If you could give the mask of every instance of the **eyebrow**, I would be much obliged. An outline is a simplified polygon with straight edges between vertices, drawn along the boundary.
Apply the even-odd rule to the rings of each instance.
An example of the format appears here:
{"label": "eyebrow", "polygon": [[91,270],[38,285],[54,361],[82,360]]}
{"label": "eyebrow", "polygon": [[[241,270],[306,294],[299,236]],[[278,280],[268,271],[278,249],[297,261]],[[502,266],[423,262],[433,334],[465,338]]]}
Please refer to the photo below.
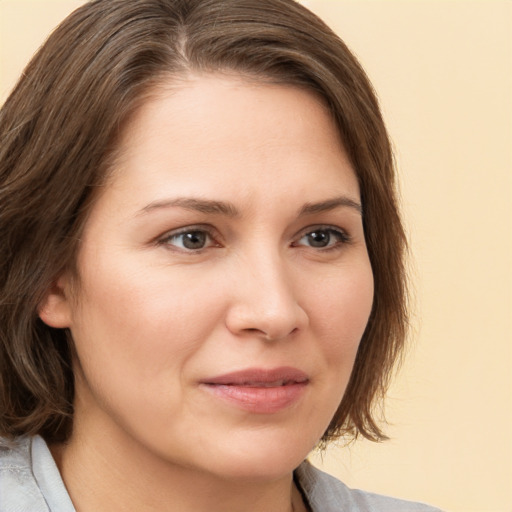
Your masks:
{"label": "eyebrow", "polygon": [[[240,212],[232,203],[221,201],[185,197],[152,202],[139,211],[138,214],[144,214],[155,210],[176,207],[182,208],[207,214],[222,215],[230,217],[236,217],[240,216]],[[346,196],[337,197],[314,203],[306,203],[299,211],[299,217],[320,213],[342,207],[352,208],[362,215],[362,208],[361,204]]]}
{"label": "eyebrow", "polygon": [[195,198],[176,198],[167,200],[153,202],[143,208],[139,213],[143,214],[148,213],[154,210],[165,208],[178,207],[207,214],[218,214],[233,217],[239,216],[239,212],[233,204],[225,202]]}
{"label": "eyebrow", "polygon": [[346,207],[351,208],[355,210],[362,216],[362,205],[358,202],[346,196],[340,196],[334,198],[323,201],[316,203],[308,203],[303,206],[299,212],[299,216],[305,216],[332,210],[341,207]]}

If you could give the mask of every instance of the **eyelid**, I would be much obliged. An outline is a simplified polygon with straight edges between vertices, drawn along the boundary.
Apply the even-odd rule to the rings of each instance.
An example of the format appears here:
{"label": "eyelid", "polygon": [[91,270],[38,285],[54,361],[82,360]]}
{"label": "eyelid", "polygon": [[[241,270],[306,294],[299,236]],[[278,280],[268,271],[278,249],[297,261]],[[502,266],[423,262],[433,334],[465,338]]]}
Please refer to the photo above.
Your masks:
{"label": "eyelid", "polygon": [[315,231],[329,231],[334,232],[340,236],[341,240],[339,243],[329,247],[316,249],[322,251],[324,251],[336,248],[340,246],[351,242],[352,238],[346,230],[338,226],[326,224],[315,224],[302,229],[294,238],[294,243],[293,241],[292,246],[298,246],[297,242],[301,240],[304,236]]}
{"label": "eyelid", "polygon": [[[168,231],[156,238],[155,243],[172,249],[180,252],[191,253],[198,253],[206,249],[213,247],[220,247],[222,243],[218,240],[222,238],[217,230],[209,225],[199,224],[185,226]],[[326,251],[337,248],[352,241],[352,239],[347,230],[335,225],[325,224],[314,224],[304,228],[296,234],[291,244],[292,247],[298,247],[303,245],[298,243],[303,237],[312,232],[321,230],[333,232],[341,239],[336,243],[330,246],[323,248],[312,248],[318,251]],[[183,249],[173,244],[169,243],[169,239],[195,231],[205,232],[210,240],[210,244],[200,249]]]}
{"label": "eyelid", "polygon": [[[201,224],[196,225],[189,225],[167,231],[156,239],[156,244],[165,246],[174,250],[186,253],[198,253],[211,247],[220,247],[219,239],[220,237],[218,233],[212,226]],[[205,232],[212,243],[200,249],[192,250],[183,249],[168,242],[170,239],[187,233],[194,232],[194,231]]]}

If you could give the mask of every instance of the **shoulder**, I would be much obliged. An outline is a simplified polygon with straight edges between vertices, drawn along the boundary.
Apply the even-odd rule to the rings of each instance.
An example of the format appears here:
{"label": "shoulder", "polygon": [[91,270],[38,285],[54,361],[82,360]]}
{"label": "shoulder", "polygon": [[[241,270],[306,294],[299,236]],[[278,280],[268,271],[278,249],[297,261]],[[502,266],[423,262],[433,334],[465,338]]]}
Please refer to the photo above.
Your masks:
{"label": "shoulder", "polygon": [[425,504],[402,500],[350,488],[335,478],[315,468],[309,462],[305,462],[294,472],[301,488],[306,497],[313,512],[338,512],[342,510],[346,512],[441,512],[440,510]]}
{"label": "shoulder", "polygon": [[33,474],[31,460],[31,438],[23,437],[12,440],[0,438],[0,512],[17,512],[21,511],[42,512],[48,511],[48,508],[35,479]]}

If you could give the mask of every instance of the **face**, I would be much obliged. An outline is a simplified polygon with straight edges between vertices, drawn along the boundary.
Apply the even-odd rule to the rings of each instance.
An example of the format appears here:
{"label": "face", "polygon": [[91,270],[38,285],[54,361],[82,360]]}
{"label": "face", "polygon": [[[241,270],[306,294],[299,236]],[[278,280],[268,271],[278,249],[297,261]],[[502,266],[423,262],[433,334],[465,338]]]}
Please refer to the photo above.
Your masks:
{"label": "face", "polygon": [[343,396],[372,306],[373,280],[364,237],[357,180],[328,112],[314,95],[296,88],[250,82],[236,77],[199,76],[176,88],[163,89],[140,109],[125,130],[112,180],[99,195],[86,225],[78,257],[79,287],[73,296],[66,275],[59,280],[63,298],[59,306],[43,308],[42,319],[53,325],[69,327],[76,345],[76,397],[75,430],[91,438],[108,435],[110,444],[134,446],[167,464],[229,477],[255,476],[274,477],[290,472],[301,462],[323,434]]}

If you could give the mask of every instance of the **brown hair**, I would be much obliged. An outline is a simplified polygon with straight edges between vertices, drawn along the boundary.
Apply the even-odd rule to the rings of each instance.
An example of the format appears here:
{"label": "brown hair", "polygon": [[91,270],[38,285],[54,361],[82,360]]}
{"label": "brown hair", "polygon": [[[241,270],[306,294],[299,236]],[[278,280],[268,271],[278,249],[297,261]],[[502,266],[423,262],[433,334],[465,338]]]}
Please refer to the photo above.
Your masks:
{"label": "brown hair", "polygon": [[374,417],[374,404],[379,404],[387,387],[390,372],[403,347],[406,325],[404,255],[405,239],[396,204],[394,168],[390,144],[374,92],[361,66],[343,43],[322,21],[293,0],[94,0],[77,9],[53,33],[28,66],[0,113],[0,435],[42,434],[48,441],[64,441],[69,435],[72,422],[73,382],[70,358],[72,347],[66,331],[48,327],[38,318],[37,308],[47,290],[63,270],[73,268],[81,232],[95,192],[104,178],[122,126],[155,85],[170,77],[177,79],[189,71],[234,71],[265,80],[304,87],[322,96],[335,119],[360,184],[365,234],[374,276],[375,290],[373,308],[344,397],[324,437],[324,441],[343,435],[361,435],[374,440],[385,438]]}

